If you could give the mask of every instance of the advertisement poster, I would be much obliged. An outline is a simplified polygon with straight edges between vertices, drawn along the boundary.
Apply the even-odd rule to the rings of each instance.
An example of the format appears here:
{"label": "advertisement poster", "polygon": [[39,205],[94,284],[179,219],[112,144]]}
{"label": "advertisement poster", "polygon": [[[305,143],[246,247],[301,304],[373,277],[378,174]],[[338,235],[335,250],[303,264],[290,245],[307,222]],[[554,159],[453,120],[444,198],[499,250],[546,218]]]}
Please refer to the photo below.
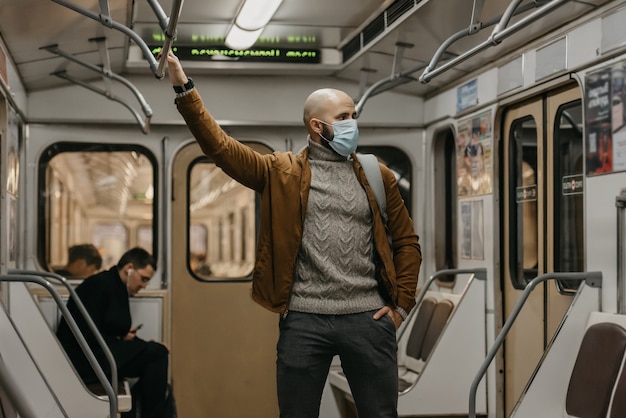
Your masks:
{"label": "advertisement poster", "polygon": [[475,79],[457,88],[457,112],[460,112],[471,107],[476,105],[478,102],[478,89],[477,80]]}
{"label": "advertisement poster", "polygon": [[586,154],[586,174],[590,176],[626,170],[626,118],[624,102],[626,101],[625,63],[621,62],[612,66],[587,75],[585,81],[585,128],[586,136],[585,140]]}
{"label": "advertisement poster", "polygon": [[492,122],[492,112],[491,110],[459,122],[456,143],[457,177],[457,189],[459,197],[482,195],[492,193],[492,145],[493,141]]}
{"label": "advertisement poster", "polygon": [[485,252],[484,245],[484,232],[483,219],[484,215],[483,208],[483,200],[476,200],[478,201],[461,202],[461,223],[462,229],[461,252],[461,258],[466,259],[483,260]]}
{"label": "advertisement poster", "polygon": [[18,206],[19,188],[18,190],[20,169],[19,164],[19,131],[20,129],[17,116],[11,108],[9,113],[8,128],[6,139],[6,146],[8,151],[2,164],[5,168],[3,175],[5,203],[2,213],[6,215],[3,225],[4,230],[3,235],[3,239],[7,246],[8,261],[13,268],[16,260],[19,238],[17,231],[19,219]]}

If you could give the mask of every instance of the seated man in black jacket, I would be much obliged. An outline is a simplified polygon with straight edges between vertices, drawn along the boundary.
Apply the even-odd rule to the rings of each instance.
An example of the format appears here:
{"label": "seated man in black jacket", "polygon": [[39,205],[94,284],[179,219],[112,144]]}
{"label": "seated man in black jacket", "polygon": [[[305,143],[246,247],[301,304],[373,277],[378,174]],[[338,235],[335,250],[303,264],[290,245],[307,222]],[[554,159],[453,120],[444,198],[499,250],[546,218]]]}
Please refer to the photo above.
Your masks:
{"label": "seated man in black jacket", "polygon": [[[165,411],[169,350],[165,345],[150,341],[144,341],[136,336],[137,328],[132,326],[129,299],[146,286],[155,273],[156,265],[153,257],[142,248],[133,248],[123,255],[116,266],[85,279],[76,289],[76,293],[84,305],[112,353],[117,365],[119,378],[136,377],[140,379],[133,388],[133,396],[138,398],[142,410],[141,418],[162,418]],[[96,375],[77,342],[66,321],[62,319],[58,327],[57,336],[78,373],[85,383],[97,382]],[[67,305],[104,371],[110,376],[110,367],[93,334],[80,314],[74,301],[70,299]],[[123,416],[135,416],[134,407],[132,412]]]}

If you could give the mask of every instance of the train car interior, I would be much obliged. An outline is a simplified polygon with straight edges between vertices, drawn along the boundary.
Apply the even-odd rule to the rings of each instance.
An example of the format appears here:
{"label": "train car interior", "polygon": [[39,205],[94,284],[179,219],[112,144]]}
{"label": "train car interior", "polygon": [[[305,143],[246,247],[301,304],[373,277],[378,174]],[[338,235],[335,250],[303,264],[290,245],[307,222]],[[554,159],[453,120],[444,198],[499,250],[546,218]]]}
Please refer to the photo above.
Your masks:
{"label": "train car interior", "polygon": [[[397,415],[404,418],[577,418],[626,416],[626,72],[626,0],[185,0],[0,0],[0,418],[120,418],[137,409],[136,379],[117,378],[112,355],[98,332],[94,333],[109,364],[100,365],[66,305],[86,278],[66,274],[73,245],[94,244],[102,261],[95,271],[114,269],[124,252],[138,246],[154,256],[156,269],[128,304],[138,338],[165,344],[169,351],[168,379],[180,418],[267,418],[279,416],[276,369],[280,317],[251,300],[260,239],[263,196],[230,177],[217,158],[205,154],[178,111],[163,52],[173,51],[207,108],[226,134],[262,155],[300,152],[310,145],[303,119],[304,100],[315,90],[327,87],[344,91],[353,101],[359,132],[358,154],[371,154],[391,170],[420,242],[422,258],[413,308],[396,332],[398,380]],[[356,402],[338,356],[334,356],[321,398],[319,418],[358,418]],[[99,383],[85,384],[55,333],[64,318],[94,371]]]}

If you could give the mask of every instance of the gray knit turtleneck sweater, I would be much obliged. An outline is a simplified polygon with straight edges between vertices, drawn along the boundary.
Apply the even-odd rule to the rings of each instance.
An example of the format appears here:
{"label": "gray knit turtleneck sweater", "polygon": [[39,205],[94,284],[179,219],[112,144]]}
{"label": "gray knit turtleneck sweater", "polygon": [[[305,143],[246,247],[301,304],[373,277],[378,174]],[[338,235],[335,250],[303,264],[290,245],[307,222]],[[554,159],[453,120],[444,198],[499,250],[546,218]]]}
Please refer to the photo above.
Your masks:
{"label": "gray knit turtleneck sweater", "polygon": [[380,295],[376,279],[373,253],[372,218],[366,195],[354,172],[353,162],[314,142],[309,139],[309,156],[311,171],[311,184],[301,246],[296,262],[294,282],[289,306],[289,310],[320,314],[347,314],[379,309],[386,304]]}

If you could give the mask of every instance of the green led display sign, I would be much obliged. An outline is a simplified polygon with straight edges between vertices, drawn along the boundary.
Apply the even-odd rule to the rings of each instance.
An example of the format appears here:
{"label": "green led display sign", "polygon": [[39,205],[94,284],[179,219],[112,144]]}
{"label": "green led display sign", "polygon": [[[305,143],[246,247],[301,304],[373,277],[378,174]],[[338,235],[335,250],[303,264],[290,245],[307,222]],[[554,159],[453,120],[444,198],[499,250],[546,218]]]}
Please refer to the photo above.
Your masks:
{"label": "green led display sign", "polygon": [[[180,60],[189,61],[222,61],[225,59],[241,62],[284,63],[311,64],[317,64],[321,63],[321,50],[309,48],[304,49],[300,48],[263,48],[255,47],[244,50],[236,50],[225,47],[218,46],[202,47],[194,46],[192,47],[182,46],[172,48]],[[162,46],[152,46],[151,49],[156,56],[160,51]]]}

